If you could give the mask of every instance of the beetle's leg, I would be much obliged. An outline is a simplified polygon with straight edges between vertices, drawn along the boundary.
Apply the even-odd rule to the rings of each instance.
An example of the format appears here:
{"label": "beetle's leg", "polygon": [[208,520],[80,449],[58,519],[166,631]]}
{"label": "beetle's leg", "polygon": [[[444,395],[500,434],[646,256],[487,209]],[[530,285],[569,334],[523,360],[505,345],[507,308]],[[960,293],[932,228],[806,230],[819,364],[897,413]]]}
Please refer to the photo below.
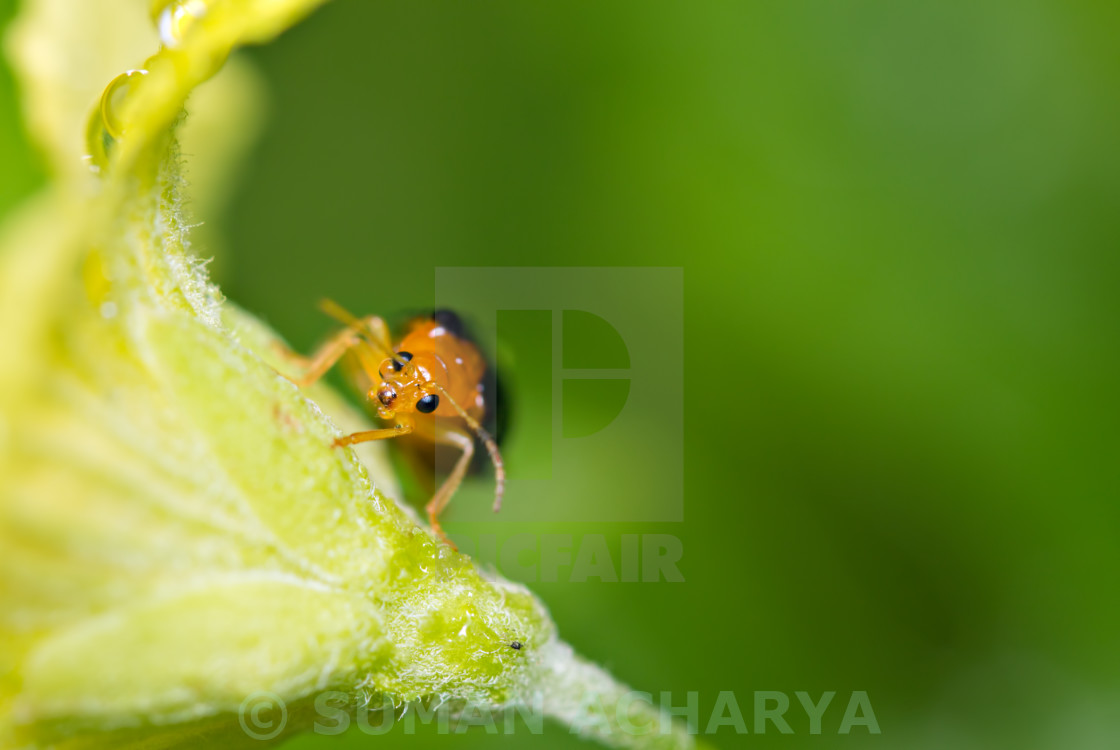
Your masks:
{"label": "beetle's leg", "polygon": [[357,432],[336,439],[332,444],[336,447],[342,447],[371,441],[394,438],[409,434],[413,431],[413,421],[402,417],[394,427]]}
{"label": "beetle's leg", "polygon": [[320,308],[326,313],[354,330],[364,332],[372,347],[380,350],[376,355],[383,356],[392,356],[392,340],[388,326],[383,319],[377,316],[369,316],[359,319],[354,316],[332,300],[324,299],[320,301]]}
{"label": "beetle's leg", "polygon": [[347,352],[360,344],[361,340],[357,333],[351,329],[344,329],[327,341],[311,357],[303,357],[294,353],[288,357],[304,371],[300,376],[283,375],[289,380],[301,388],[305,388],[315,383]]}
{"label": "beetle's leg", "polygon": [[427,504],[426,508],[431,528],[439,535],[442,540],[454,549],[456,547],[446,535],[438,521],[439,514],[443,511],[462,482],[474,453],[474,437],[468,433],[448,429],[439,431],[436,438],[437,442],[459,448],[462,452],[451,472]]}
{"label": "beetle's leg", "polygon": [[[337,333],[321,346],[319,350],[309,357],[303,357],[289,350],[284,353],[286,357],[302,368],[303,374],[297,377],[284,375],[299,387],[308,387],[316,382],[344,355],[357,347],[369,346],[368,342],[362,337],[362,333],[388,336],[388,330],[381,318],[374,315],[353,323]],[[367,366],[368,355],[362,357],[363,367]],[[375,365],[373,372],[377,371]]]}

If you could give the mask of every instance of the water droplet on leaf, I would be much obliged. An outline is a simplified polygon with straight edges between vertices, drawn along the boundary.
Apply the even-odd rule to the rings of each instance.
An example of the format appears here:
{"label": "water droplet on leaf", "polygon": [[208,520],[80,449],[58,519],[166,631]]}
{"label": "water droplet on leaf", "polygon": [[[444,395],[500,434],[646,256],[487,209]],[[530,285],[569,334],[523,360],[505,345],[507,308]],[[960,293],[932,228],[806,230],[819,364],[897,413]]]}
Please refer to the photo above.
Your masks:
{"label": "water droplet on leaf", "polygon": [[121,114],[126,100],[137,88],[139,84],[148,73],[146,69],[134,69],[125,72],[113,79],[106,88],[101,97],[100,108],[103,126],[109,137],[115,140],[124,135],[127,131],[128,124],[122,119]]}
{"label": "water droplet on leaf", "polygon": [[174,0],[169,3],[158,3],[153,8],[156,26],[162,43],[165,47],[174,48],[180,45],[184,37],[193,26],[197,20],[204,16],[208,9],[206,2],[202,0]]}

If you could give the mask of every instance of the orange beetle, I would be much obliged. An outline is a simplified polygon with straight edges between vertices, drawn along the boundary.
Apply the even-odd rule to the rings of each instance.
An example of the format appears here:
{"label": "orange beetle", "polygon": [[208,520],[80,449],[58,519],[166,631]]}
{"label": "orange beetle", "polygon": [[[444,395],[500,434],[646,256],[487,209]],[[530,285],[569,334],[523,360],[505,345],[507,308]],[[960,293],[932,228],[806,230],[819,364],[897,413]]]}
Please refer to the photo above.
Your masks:
{"label": "orange beetle", "polygon": [[395,347],[384,320],[374,315],[359,320],[331,301],[322,302],[324,311],[347,325],[309,358],[295,357],[305,366],[303,377],[288,378],[302,388],[315,383],[343,356],[350,357],[350,375],[361,383],[381,419],[395,423],[391,427],[354,433],[334,440],[335,446],[347,446],[369,441],[412,435],[430,445],[450,446],[461,452],[452,470],[425,507],[432,529],[451,546],[437,519],[462,481],[474,454],[474,436],[484,442],[495,468],[496,480],[494,511],[500,510],[505,482],[504,464],[495,441],[481,425],[486,406],[483,382],[487,364],[476,346],[453,325],[440,323],[445,313],[414,320],[405,335]]}

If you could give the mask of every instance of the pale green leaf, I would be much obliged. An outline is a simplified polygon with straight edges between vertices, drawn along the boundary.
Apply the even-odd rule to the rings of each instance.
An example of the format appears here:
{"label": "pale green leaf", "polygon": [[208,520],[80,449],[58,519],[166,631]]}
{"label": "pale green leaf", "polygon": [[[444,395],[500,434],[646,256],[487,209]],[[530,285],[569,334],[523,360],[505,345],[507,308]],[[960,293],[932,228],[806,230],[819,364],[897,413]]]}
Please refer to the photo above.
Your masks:
{"label": "pale green leaf", "polygon": [[[323,386],[302,392],[277,373],[279,341],[265,326],[223,300],[190,250],[181,164],[173,134],[190,92],[217,72],[235,46],[269,40],[318,4],[304,0],[213,0],[158,51],[147,3],[121,0],[90,3],[31,1],[8,44],[27,91],[27,119],[55,171],[55,183],[5,226],[0,242],[0,657],[0,740],[4,746],[92,748],[256,745],[238,724],[238,709],[253,692],[269,691],[288,703],[291,721],[275,741],[310,726],[314,698],[328,689],[393,705],[429,700],[500,708],[543,700],[544,712],[614,745],[637,747],[691,747],[683,728],[637,735],[620,731],[613,710],[625,689],[559,642],[544,606],[523,587],[484,576],[469,559],[440,544],[391,498],[398,492],[379,445],[355,451],[332,449],[331,439],[366,422]],[[98,93],[122,70],[141,67],[148,72],[110,102],[113,124],[103,133]],[[220,133],[221,88],[210,111],[201,101],[203,132]],[[661,715],[639,703],[634,723],[657,727]],[[224,130],[249,127],[233,113]],[[602,695],[590,710],[584,700],[589,691]]]}

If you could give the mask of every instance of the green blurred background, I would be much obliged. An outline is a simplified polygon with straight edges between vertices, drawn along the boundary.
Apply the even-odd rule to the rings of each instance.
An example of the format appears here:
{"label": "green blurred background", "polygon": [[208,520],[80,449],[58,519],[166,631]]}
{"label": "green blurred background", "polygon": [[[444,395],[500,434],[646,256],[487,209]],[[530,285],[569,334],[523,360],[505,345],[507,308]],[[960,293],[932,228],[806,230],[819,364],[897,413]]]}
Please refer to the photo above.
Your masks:
{"label": "green blurred background", "polygon": [[[509,496],[513,519],[489,516],[487,472],[453,503],[446,517],[451,534],[605,534],[616,553],[623,534],[660,533],[681,538],[683,583],[533,582],[571,644],[641,691],[699,692],[702,725],[721,691],[735,691],[752,734],[736,738],[727,727],[710,739],[716,747],[1113,748],[1120,736],[1120,522],[1118,405],[1120,310],[1120,4],[1082,0],[629,3],[335,1],[271,46],[250,51],[268,81],[268,122],[224,216],[207,217],[224,238],[216,272],[225,292],[306,350],[331,329],[314,304],[327,295],[356,311],[389,314],[432,306],[437,266],[683,266],[683,400],[666,399],[663,414],[684,419],[683,523],[532,523],[531,498]],[[10,73],[0,70],[0,210],[6,211],[42,181],[13,112]],[[583,747],[565,732],[492,738],[477,728],[463,737],[411,737],[408,747]],[[792,736],[752,732],[755,690],[789,693]],[[883,734],[835,734],[853,690],[867,690]],[[815,737],[793,692],[838,691]],[[297,738],[292,748],[366,747],[407,741],[358,735]],[[638,503],[646,489],[615,480],[610,466],[594,466],[605,496]],[[511,407],[510,454],[517,455],[516,415],[534,413],[522,391]]]}

